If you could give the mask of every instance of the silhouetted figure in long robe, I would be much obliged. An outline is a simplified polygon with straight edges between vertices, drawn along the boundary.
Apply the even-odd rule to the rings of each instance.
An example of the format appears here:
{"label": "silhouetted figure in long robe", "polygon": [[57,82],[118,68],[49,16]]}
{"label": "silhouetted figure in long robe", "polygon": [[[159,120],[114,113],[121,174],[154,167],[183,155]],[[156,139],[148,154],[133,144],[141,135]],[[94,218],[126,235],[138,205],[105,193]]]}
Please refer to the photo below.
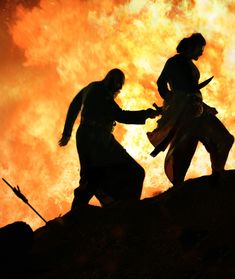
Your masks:
{"label": "silhouetted figure in long robe", "polygon": [[128,111],[122,110],[114,100],[114,99],[120,91],[125,81],[124,73],[118,69],[112,69],[107,74],[103,80],[90,83],[77,94],[71,103],[68,110],[62,137],[59,143],[60,147],[66,145],[69,141],[74,123],[81,110],[81,120],[76,135],[76,142],[80,163],[80,186],[74,190],[74,199],[72,205],[72,210],[80,205],[87,204],[94,194],[102,204],[104,206],[117,201],[131,199],[140,199],[145,173],[144,169],[134,160],[114,137],[112,133],[115,121],[128,124],[144,124],[147,118],[154,118],[157,114],[156,110],[150,108],[146,110],[134,111]]}
{"label": "silhouetted figure in long robe", "polygon": [[199,83],[200,74],[198,69],[192,60],[197,60],[202,55],[206,42],[203,36],[199,33],[193,33],[190,37],[182,39],[177,47],[177,54],[168,59],[157,81],[158,90],[160,95],[164,100],[162,111],[162,116],[158,121],[158,127],[152,132],[147,133],[149,139],[155,148],[151,155],[156,156],[160,151],[164,151],[170,144],[165,160],[165,173],[173,185],[179,185],[183,182],[199,140],[203,144],[210,155],[212,172],[212,177],[216,177],[220,175],[224,169],[229,152],[233,144],[234,138],[216,116],[217,112],[216,109],[211,107],[204,103],[200,89],[206,85],[213,77],[200,84]]}

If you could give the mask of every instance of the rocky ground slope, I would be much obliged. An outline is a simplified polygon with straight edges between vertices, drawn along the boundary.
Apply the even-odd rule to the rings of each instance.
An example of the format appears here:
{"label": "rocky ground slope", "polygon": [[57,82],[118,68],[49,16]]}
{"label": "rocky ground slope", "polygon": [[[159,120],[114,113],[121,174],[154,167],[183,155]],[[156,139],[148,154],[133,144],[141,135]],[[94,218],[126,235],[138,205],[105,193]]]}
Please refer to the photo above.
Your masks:
{"label": "rocky ground slope", "polygon": [[12,246],[4,240],[8,237],[12,239],[12,234],[1,234],[4,228],[0,229],[0,239],[9,247],[2,250],[1,261],[3,278],[16,278],[20,277],[33,279],[72,278],[87,279],[92,278],[96,279],[143,278],[178,278],[185,279],[235,278],[235,170],[225,171],[220,181],[213,181],[210,175],[186,181],[181,187],[174,190],[171,189],[155,197],[146,199],[136,202],[122,203],[106,209],[90,205],[81,208],[73,213],[69,212],[62,217],[49,221],[47,225],[38,229],[30,234],[30,228],[27,226],[28,236],[27,241],[22,237],[21,244],[25,243],[23,247]]}

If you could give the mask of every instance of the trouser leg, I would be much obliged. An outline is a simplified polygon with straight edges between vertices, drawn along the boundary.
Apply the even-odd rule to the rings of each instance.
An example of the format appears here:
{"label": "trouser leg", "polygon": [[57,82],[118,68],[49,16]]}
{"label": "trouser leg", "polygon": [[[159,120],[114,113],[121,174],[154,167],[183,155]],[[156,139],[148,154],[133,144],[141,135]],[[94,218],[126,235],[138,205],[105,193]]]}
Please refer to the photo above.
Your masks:
{"label": "trouser leg", "polygon": [[172,183],[174,186],[178,186],[183,182],[186,175],[188,169],[190,165],[191,161],[196,149],[198,141],[194,137],[186,136],[182,135],[181,137],[175,139],[171,144],[165,160],[165,172],[168,178]]}
{"label": "trouser leg", "polygon": [[124,163],[111,166],[93,169],[90,171],[86,171],[86,173],[81,176],[80,183],[79,187],[74,190],[74,198],[72,204],[72,209],[81,205],[88,204],[93,195],[98,199],[102,206],[110,205],[114,202],[119,201],[129,200],[130,199],[139,200],[141,196],[143,184],[145,173],[144,169],[133,159]]}
{"label": "trouser leg", "polygon": [[192,109],[189,105],[186,109],[174,128],[174,135],[171,141],[170,146],[165,159],[165,163],[164,168],[165,168],[165,172],[168,178],[175,187],[181,185],[184,180],[197,146],[198,142],[196,131],[199,124],[199,117],[195,117],[191,111]]}
{"label": "trouser leg", "polygon": [[93,190],[92,192],[90,188],[89,190],[89,184],[80,184],[79,187],[74,190],[74,198],[72,204],[72,209],[81,205],[85,205],[88,204],[93,195]]}
{"label": "trouser leg", "polygon": [[72,209],[73,209],[78,206],[88,204],[90,200],[93,196],[94,195],[99,184],[99,170],[94,167],[81,167],[80,176],[80,182],[79,187],[77,187],[74,191],[74,198],[72,204]]}
{"label": "trouser leg", "polygon": [[216,116],[212,115],[206,115],[200,127],[201,131],[200,132],[201,135],[200,140],[203,144],[210,155],[212,173],[223,171],[228,157],[229,153],[234,141],[234,137],[229,132],[222,123]]}
{"label": "trouser leg", "polygon": [[118,171],[117,175],[119,175],[124,178],[123,179],[123,184],[125,187],[123,190],[123,197],[129,199],[140,199],[142,191],[144,179],[145,177],[145,172],[142,166],[139,165],[134,159],[130,158],[129,162],[119,166],[117,169]]}
{"label": "trouser leg", "polygon": [[132,199],[138,200],[141,196],[143,186],[143,182],[145,177],[145,172],[143,168],[132,158],[128,156],[126,156],[125,160],[121,163],[116,164],[109,166],[105,169],[104,179],[102,184],[104,188],[104,192],[111,196],[116,201]]}
{"label": "trouser leg", "polygon": [[[94,194],[101,203],[105,202],[103,199],[105,195],[117,201],[129,199],[140,199],[145,175],[145,171],[126,151],[114,138],[108,146],[109,147],[103,150],[108,154],[104,154],[104,158],[101,157],[97,164],[97,160],[94,161],[91,156],[91,151],[87,149],[85,143],[77,140],[77,148],[79,156],[81,168],[80,175],[80,186],[75,191],[74,201],[73,204],[88,203]],[[94,163],[93,165],[99,165],[100,166],[91,168],[90,166],[92,159]]]}

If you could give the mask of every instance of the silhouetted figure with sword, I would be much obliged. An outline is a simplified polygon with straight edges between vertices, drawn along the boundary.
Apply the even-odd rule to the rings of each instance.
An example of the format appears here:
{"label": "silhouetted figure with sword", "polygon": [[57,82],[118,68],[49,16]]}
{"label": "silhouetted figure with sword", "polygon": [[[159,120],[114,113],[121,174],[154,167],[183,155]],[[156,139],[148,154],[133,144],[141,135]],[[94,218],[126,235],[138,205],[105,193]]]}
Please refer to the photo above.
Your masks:
{"label": "silhouetted figure with sword", "polygon": [[215,108],[209,106],[203,102],[202,94],[200,90],[210,82],[213,77],[199,84],[200,72],[192,60],[197,60],[202,55],[206,42],[205,38],[199,33],[194,33],[189,37],[182,39],[176,48],[177,54],[168,59],[157,81],[158,90],[160,95],[164,101],[162,109],[162,116],[158,121],[158,127],[153,131],[147,133],[149,139],[155,148],[151,154],[154,158],[160,151],[164,151],[169,146],[165,161],[165,173],[174,186],[182,185],[199,140],[203,144],[210,155],[212,172],[212,178],[216,180],[220,176],[224,169],[227,158],[234,141],[234,138],[216,116],[217,112]]}

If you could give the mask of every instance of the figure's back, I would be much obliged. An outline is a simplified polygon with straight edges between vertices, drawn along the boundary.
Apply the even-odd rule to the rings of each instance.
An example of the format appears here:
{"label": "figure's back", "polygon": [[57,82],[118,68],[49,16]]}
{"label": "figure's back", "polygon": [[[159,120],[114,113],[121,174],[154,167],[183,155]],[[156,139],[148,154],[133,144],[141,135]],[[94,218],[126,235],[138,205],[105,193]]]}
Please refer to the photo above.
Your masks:
{"label": "figure's back", "polygon": [[88,121],[92,121],[99,124],[112,127],[114,119],[113,120],[112,111],[112,104],[113,100],[109,95],[107,90],[104,86],[102,82],[98,81],[90,84],[84,89],[83,98],[83,108],[81,114],[82,119],[86,122]]}

